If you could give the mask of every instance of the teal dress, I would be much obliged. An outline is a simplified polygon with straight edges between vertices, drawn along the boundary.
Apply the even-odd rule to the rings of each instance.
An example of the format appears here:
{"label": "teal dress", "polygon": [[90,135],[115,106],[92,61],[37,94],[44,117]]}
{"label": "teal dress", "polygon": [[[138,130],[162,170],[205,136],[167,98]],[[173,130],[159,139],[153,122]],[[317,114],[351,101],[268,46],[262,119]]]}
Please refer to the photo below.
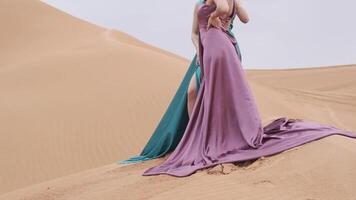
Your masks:
{"label": "teal dress", "polygon": [[[196,75],[197,91],[198,91],[200,87],[201,77],[201,73],[200,66],[196,64],[197,55],[195,55],[192,60],[188,69],[180,85],[168,107],[151,137],[139,155],[134,156],[126,160],[119,160],[118,163],[123,164],[135,163],[153,159],[161,157],[170,152],[174,150],[180,141],[184,133],[189,120],[189,117],[187,107],[187,94],[189,83],[193,75]],[[238,55],[241,61],[241,55],[239,47],[236,42],[235,48]],[[233,26],[233,23],[231,23],[228,31],[231,36],[234,37],[232,30]],[[203,3],[201,0],[197,3]]]}

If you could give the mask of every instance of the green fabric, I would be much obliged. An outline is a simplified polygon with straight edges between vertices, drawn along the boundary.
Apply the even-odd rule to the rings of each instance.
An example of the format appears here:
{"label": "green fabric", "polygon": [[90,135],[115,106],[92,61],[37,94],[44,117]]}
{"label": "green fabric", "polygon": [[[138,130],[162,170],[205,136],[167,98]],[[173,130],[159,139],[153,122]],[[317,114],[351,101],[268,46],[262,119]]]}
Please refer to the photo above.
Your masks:
{"label": "green fabric", "polygon": [[[134,156],[126,160],[121,160],[117,162],[124,164],[134,163],[157,158],[161,157],[175,149],[183,135],[187,124],[189,120],[188,112],[187,107],[187,93],[190,81],[194,73],[196,77],[197,89],[197,93],[200,87],[201,71],[200,66],[196,64],[197,55],[195,55],[181,83],[175,95],[169,105],[166,111],[145,147],[141,152],[140,155]],[[238,44],[236,44],[235,47],[241,61],[241,55],[240,50]],[[229,30],[229,34],[234,35],[232,32],[233,24],[231,23]]]}
{"label": "green fabric", "polygon": [[200,66],[198,66],[195,72],[196,78],[196,86],[197,84],[196,94],[197,96],[200,87],[201,77],[201,70]]}
{"label": "green fabric", "polygon": [[199,67],[196,63],[196,55],[195,55],[180,85],[174,97],[168,107],[166,112],[163,116],[153,134],[146,145],[142,151],[139,156],[134,156],[126,160],[118,161],[123,164],[138,162],[155,158],[160,157],[164,155],[172,150],[174,150],[177,145],[182,137],[189,119],[187,108],[187,94],[189,83],[196,70]]}

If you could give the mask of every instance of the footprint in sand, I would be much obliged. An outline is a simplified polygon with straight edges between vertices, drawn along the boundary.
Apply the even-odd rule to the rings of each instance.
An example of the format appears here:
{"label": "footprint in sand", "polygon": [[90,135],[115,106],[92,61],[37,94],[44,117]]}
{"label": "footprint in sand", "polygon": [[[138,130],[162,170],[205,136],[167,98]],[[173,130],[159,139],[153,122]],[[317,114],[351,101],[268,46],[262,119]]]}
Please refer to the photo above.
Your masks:
{"label": "footprint in sand", "polygon": [[273,181],[267,180],[261,180],[259,181],[253,182],[254,185],[264,185],[273,186],[275,185],[271,182]]}
{"label": "footprint in sand", "polygon": [[261,158],[251,160],[235,162],[231,163],[224,163],[216,165],[213,167],[207,170],[206,174],[217,175],[224,175],[229,174],[234,171],[239,170],[255,170],[262,166],[264,163],[268,161],[269,160],[265,158],[267,157],[259,157]]}
{"label": "footprint in sand", "polygon": [[234,171],[237,170],[237,166],[236,166],[232,163],[222,163],[224,164],[219,164],[215,166],[207,171],[207,174],[214,175],[224,175],[229,174]]}

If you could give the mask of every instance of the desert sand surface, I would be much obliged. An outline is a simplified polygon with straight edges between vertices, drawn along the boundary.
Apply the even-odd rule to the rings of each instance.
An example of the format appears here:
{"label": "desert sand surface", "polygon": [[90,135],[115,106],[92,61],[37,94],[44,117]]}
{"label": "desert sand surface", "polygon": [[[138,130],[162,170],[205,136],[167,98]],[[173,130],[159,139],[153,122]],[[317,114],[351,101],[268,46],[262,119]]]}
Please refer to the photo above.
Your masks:
{"label": "desert sand surface", "polygon": [[[341,136],[330,136],[292,149],[276,155],[262,158],[250,163],[230,163],[199,171],[189,177],[178,178],[165,175],[144,177],[142,173],[145,169],[163,162],[164,158],[128,165],[119,165],[114,162],[138,154],[146,143],[162,116],[187,70],[190,61],[142,42],[119,31],[106,29],[75,18],[39,1],[7,0],[0,2],[0,22],[2,30],[0,34],[0,125],[0,200],[23,199],[39,200],[58,199],[228,199],[235,197],[241,199],[301,199],[306,200],[333,199],[355,199],[356,171],[356,140]],[[317,68],[281,70],[245,70],[253,90],[264,123],[281,116],[314,120],[348,130],[356,131],[356,65]]]}

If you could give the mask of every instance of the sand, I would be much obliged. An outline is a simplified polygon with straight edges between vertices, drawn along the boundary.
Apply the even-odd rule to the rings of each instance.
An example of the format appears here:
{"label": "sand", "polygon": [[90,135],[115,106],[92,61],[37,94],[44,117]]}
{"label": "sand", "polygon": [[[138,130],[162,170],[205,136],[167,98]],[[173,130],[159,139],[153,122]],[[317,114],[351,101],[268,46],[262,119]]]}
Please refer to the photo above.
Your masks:
{"label": "sand", "polygon": [[[0,2],[0,22],[2,30],[0,34],[0,134],[0,199],[34,199],[38,200],[57,199],[227,199],[233,198],[246,199],[355,199],[356,193],[353,188],[356,184],[356,140],[340,136],[331,136],[245,165],[223,164],[211,169],[201,170],[189,177],[179,178],[163,175],[151,177],[140,176],[145,169],[163,162],[164,158],[131,165],[117,165],[116,161],[138,154],[146,143],[170,102],[188,66],[190,61],[142,42],[120,31],[106,29],[75,18],[38,1],[5,0]],[[264,123],[281,116],[309,119],[333,125],[339,128],[356,131],[355,115],[356,108],[356,65],[306,69],[280,70],[245,70],[255,95]]]}

